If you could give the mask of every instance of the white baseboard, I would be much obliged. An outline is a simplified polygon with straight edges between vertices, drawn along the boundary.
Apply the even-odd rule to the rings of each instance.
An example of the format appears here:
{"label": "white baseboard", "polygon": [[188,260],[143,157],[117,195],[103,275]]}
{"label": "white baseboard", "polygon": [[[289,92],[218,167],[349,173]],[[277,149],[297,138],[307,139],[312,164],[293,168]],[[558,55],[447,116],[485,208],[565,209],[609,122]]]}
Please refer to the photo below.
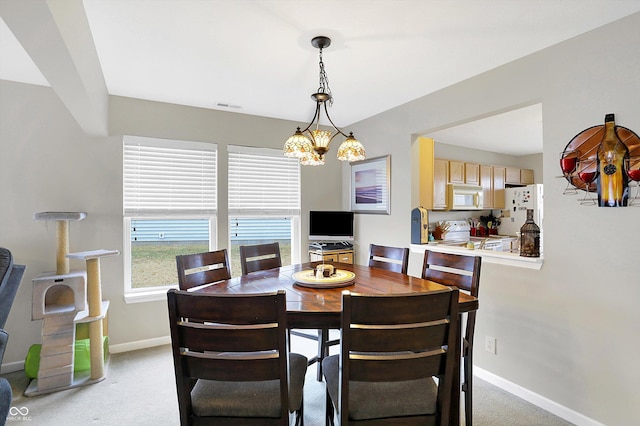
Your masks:
{"label": "white baseboard", "polygon": [[578,426],[605,426],[605,425],[584,415],[559,404],[549,399],[485,370],[474,365],[473,370],[475,376],[492,384],[520,398],[553,414]]}
{"label": "white baseboard", "polygon": [[[126,352],[154,347],[169,344],[171,344],[171,340],[170,335],[156,338],[130,342],[114,345],[109,344],[109,353],[113,354],[118,353]],[[4,373],[9,373],[24,370],[24,360],[23,360],[2,364],[0,372]]]}
{"label": "white baseboard", "polygon": [[1,369],[2,374],[15,372],[17,371],[24,370],[24,360],[19,360],[21,361],[17,361],[9,363],[2,364]]}
{"label": "white baseboard", "polygon": [[136,350],[149,348],[169,344],[171,344],[171,340],[170,336],[164,336],[155,338],[131,342],[124,343],[115,345],[109,345],[109,352],[114,354],[117,353],[127,352]]}

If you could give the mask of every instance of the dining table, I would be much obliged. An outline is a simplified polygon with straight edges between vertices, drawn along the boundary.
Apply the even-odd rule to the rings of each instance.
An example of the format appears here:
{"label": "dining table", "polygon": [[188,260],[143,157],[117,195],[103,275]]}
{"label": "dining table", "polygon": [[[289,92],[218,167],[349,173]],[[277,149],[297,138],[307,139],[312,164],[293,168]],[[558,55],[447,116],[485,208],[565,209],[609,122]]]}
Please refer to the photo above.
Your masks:
{"label": "dining table", "polygon": [[[246,294],[270,292],[285,289],[287,304],[287,321],[289,329],[340,329],[342,291],[347,290],[353,293],[368,294],[396,294],[428,292],[443,289],[443,285],[432,281],[409,275],[380,269],[363,265],[331,263],[339,271],[348,271],[353,278],[342,284],[312,286],[313,278],[301,285],[299,277],[311,275],[320,262],[308,262],[255,272],[201,287],[193,290],[198,292],[217,294]],[[450,419],[456,419],[455,425],[459,423],[460,401],[461,321],[458,321],[457,339],[459,343],[455,348],[458,365],[455,369]],[[464,292],[459,292],[459,314],[478,310],[478,299]]]}

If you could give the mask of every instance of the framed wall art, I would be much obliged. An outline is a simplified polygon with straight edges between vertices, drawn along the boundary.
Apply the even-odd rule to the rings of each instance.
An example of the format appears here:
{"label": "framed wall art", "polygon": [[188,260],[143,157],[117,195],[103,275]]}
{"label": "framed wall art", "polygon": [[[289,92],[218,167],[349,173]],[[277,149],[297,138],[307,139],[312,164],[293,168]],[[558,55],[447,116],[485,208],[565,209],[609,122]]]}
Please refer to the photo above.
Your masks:
{"label": "framed wall art", "polygon": [[390,155],[351,163],[351,210],[356,213],[386,214],[390,214]]}

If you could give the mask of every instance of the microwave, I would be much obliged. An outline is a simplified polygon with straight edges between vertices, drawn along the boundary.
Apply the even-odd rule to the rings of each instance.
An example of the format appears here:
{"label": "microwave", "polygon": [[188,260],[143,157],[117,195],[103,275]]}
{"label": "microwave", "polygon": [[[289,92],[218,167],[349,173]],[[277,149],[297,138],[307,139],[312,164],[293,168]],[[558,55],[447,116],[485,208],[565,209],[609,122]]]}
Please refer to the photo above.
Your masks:
{"label": "microwave", "polygon": [[482,186],[462,184],[452,184],[448,184],[447,210],[478,210],[483,209],[483,191]]}

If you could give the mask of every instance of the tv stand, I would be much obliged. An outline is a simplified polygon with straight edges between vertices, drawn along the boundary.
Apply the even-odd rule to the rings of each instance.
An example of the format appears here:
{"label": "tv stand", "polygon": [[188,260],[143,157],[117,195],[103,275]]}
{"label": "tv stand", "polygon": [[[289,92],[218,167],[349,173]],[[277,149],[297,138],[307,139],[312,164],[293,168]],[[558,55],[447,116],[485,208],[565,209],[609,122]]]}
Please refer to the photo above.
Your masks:
{"label": "tv stand", "polygon": [[348,264],[354,264],[354,252],[353,245],[347,242],[343,243],[337,242],[330,242],[328,243],[311,243],[309,246],[309,260],[312,262],[324,261],[325,262],[336,262]]}
{"label": "tv stand", "polygon": [[348,241],[319,241],[317,242],[313,242],[309,244],[309,250],[322,250],[326,251],[331,250],[347,250],[353,248],[353,244]]}

